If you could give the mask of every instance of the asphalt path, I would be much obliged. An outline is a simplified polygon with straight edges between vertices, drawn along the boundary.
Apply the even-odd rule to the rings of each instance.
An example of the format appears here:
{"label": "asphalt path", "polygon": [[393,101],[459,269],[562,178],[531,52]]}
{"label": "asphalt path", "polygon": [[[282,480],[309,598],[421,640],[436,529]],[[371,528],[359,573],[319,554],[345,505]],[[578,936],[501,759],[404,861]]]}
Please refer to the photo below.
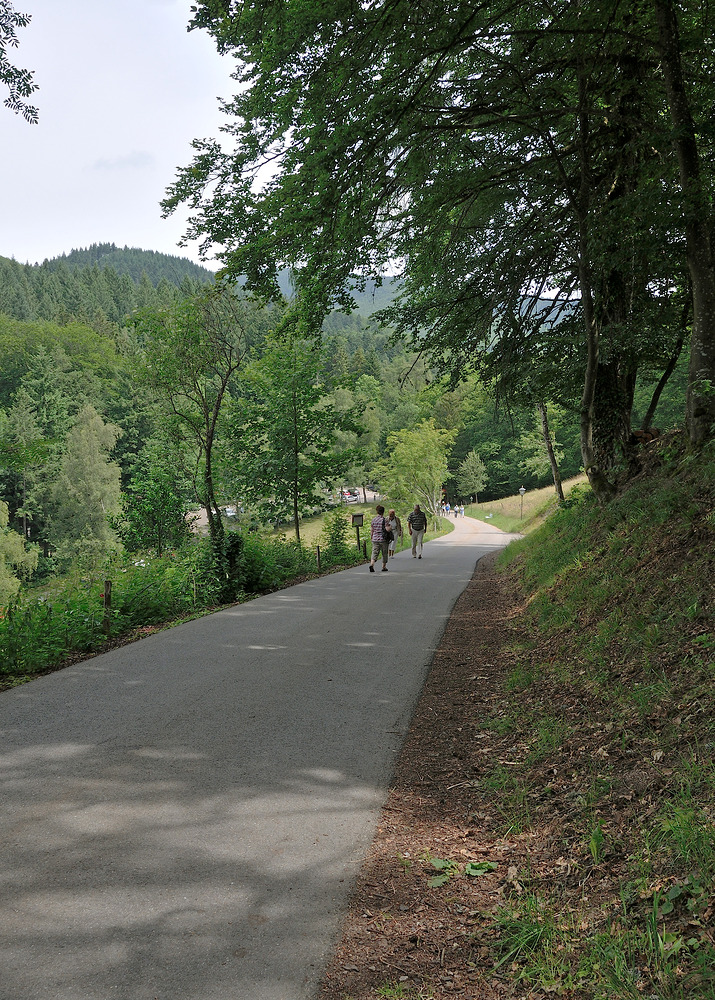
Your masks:
{"label": "asphalt path", "polygon": [[176,627],[0,694],[0,1000],[311,1000],[335,946],[353,882],[373,836],[393,768],[434,653],[455,602],[471,578],[478,559],[513,538],[473,519],[459,518],[451,534],[427,543],[421,561],[404,549],[390,563],[388,573],[369,574],[366,566],[323,577]]}

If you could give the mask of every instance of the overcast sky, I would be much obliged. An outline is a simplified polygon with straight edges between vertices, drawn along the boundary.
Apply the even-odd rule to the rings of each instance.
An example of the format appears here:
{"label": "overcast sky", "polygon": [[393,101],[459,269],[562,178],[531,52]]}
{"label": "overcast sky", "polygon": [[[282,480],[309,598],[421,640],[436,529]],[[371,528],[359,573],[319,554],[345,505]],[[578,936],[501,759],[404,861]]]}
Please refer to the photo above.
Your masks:
{"label": "overcast sky", "polygon": [[[0,105],[0,190],[3,196],[0,217],[0,255],[32,263],[101,241],[199,259],[196,248],[178,249],[185,216],[162,220],[159,203],[178,168],[191,162],[191,139],[217,136],[221,119],[217,98],[232,95],[231,60],[220,58],[206,31],[186,32],[192,0],[14,0],[15,9],[33,16],[30,26],[18,30],[19,47],[9,53],[13,64],[33,71],[40,88],[29,100],[40,109],[40,124],[32,126]],[[0,103],[6,96],[5,88],[0,87]]]}

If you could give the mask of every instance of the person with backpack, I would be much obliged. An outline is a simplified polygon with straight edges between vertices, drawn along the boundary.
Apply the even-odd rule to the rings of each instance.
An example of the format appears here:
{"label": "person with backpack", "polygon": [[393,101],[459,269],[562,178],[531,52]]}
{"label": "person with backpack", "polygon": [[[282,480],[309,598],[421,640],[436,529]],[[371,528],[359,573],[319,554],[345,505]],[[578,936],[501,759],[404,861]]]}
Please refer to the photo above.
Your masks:
{"label": "person with backpack", "polygon": [[414,509],[407,518],[409,533],[412,539],[412,557],[422,559],[423,543],[424,536],[427,526],[427,519],[426,515],[421,509],[419,504],[415,504]]}
{"label": "person with backpack", "polygon": [[374,565],[379,555],[381,555],[383,564],[382,569],[383,573],[387,571],[388,551],[388,546],[392,536],[384,516],[385,510],[384,506],[377,504],[376,511],[376,516],[372,518],[370,533],[372,545],[371,560],[369,566],[369,572],[375,573]]}

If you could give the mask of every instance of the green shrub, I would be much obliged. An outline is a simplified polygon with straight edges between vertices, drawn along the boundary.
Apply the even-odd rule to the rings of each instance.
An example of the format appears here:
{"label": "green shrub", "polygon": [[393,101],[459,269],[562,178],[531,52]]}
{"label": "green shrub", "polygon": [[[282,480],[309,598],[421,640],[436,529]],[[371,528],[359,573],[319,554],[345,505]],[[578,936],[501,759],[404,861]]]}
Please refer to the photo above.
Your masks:
{"label": "green shrub", "polygon": [[358,563],[362,561],[363,557],[350,537],[351,526],[347,515],[338,508],[325,516],[324,529],[321,541],[321,563],[327,566],[335,566]]}

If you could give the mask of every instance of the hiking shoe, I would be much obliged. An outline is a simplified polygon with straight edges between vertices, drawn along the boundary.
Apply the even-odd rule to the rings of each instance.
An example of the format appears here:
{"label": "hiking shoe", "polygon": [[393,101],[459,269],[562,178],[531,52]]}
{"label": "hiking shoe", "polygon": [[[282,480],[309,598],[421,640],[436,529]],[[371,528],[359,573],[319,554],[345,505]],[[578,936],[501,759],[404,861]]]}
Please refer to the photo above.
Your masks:
{"label": "hiking shoe", "polygon": [[375,572],[373,564],[369,566],[369,570],[372,574],[373,573]]}
{"label": "hiking shoe", "polygon": [[387,566],[383,566],[382,571],[383,572],[387,572],[388,570]]}
{"label": "hiking shoe", "polygon": [[419,554],[418,559],[421,559],[422,557],[422,555],[420,555]]}

